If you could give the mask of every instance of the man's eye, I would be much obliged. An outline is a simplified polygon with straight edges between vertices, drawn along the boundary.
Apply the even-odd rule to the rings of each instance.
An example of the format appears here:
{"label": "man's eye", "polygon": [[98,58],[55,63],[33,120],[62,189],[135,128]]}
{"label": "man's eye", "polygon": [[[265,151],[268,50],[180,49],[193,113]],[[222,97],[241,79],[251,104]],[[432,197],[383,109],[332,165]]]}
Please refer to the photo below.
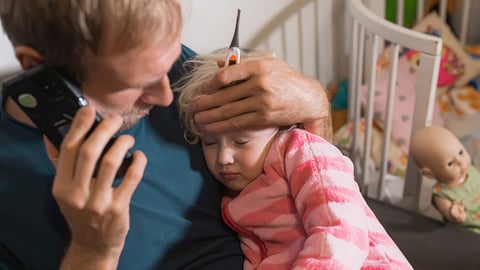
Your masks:
{"label": "man's eye", "polygon": [[453,165],[453,161],[449,161],[451,162],[448,162],[447,166],[449,166],[449,167]]}
{"label": "man's eye", "polygon": [[463,150],[460,150],[459,155],[463,155]]}

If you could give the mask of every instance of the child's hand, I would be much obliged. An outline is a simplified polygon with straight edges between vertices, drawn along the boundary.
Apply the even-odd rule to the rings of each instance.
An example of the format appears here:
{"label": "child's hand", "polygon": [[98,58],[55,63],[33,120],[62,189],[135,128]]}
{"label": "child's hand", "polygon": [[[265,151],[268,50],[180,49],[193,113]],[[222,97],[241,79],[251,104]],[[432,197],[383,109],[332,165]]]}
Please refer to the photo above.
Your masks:
{"label": "child's hand", "polygon": [[464,208],[465,210],[464,202],[462,201],[455,201],[457,200],[453,201],[451,206],[450,207],[449,213],[453,222],[461,223],[465,222],[467,217]]}

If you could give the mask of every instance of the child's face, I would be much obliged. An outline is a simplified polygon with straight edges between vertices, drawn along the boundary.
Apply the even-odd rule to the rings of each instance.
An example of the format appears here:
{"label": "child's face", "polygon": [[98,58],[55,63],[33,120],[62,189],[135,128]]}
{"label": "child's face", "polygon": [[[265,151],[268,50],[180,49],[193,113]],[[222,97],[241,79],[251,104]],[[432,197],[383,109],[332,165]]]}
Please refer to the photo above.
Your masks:
{"label": "child's face", "polygon": [[206,162],[209,169],[217,180],[224,184],[229,189],[235,191],[240,191],[263,172],[263,166],[266,155],[274,138],[278,131],[278,128],[263,128],[263,129],[240,131],[220,134],[206,133],[202,134],[201,139],[201,143]]}

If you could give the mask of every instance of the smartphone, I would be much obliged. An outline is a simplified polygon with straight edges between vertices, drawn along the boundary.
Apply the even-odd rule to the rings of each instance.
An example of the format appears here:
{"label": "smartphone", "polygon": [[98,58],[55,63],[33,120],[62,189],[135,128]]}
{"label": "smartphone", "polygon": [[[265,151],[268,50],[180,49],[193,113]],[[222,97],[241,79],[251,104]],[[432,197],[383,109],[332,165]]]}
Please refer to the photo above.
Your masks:
{"label": "smartphone", "polygon": [[[88,104],[87,100],[83,97],[77,86],[60,73],[57,69],[41,65],[25,71],[14,77],[7,80],[3,83],[3,90],[7,96],[10,96],[49,140],[59,149],[65,135],[68,131],[74,116],[78,109]],[[123,177],[132,161],[132,154],[129,150],[125,156],[122,164],[116,174],[116,178]],[[99,162],[106,151],[110,148],[116,138],[114,136],[107,144],[100,158]],[[95,122],[88,134],[90,134],[102,119],[97,112]],[[98,162],[93,175],[96,176],[99,166]]]}

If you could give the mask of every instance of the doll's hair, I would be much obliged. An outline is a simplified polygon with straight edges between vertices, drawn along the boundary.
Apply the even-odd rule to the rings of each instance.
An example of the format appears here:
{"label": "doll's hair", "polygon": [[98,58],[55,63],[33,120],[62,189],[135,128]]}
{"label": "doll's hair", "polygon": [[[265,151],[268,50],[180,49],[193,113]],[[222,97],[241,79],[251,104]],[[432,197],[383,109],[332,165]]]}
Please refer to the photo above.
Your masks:
{"label": "doll's hair", "polygon": [[[206,84],[219,69],[218,62],[220,60],[225,59],[228,53],[228,48],[220,49],[208,54],[199,54],[194,58],[185,62],[184,66],[187,71],[187,75],[177,82],[173,87],[175,93],[178,94],[178,101],[179,117],[182,124],[185,128],[184,138],[191,144],[195,144],[199,142],[199,137],[201,134],[194,120],[194,115],[189,107],[192,101],[198,97],[204,95],[205,87]],[[276,56],[272,51],[265,49],[241,49],[241,55],[242,59],[250,57],[270,55],[268,56]]]}
{"label": "doll's hair", "polygon": [[147,42],[155,42],[170,41],[179,34],[182,26],[182,11],[178,0],[33,0],[0,0],[0,16],[3,28],[13,46],[25,45],[31,47],[44,56],[46,64],[60,67],[67,73],[81,80],[85,72],[85,64],[83,60],[87,50],[94,54],[99,54],[106,51],[123,51],[143,45]]}

